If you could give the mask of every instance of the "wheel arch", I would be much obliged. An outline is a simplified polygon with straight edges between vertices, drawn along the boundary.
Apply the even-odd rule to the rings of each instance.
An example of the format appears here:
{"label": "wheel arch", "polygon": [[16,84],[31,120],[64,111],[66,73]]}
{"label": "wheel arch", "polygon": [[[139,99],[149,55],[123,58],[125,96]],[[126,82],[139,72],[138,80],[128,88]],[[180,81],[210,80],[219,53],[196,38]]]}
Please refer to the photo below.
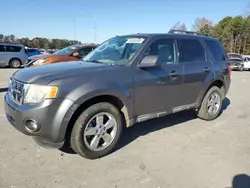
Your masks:
{"label": "wheel arch", "polygon": [[19,60],[22,66],[22,62],[21,59],[16,57],[12,57],[12,59],[11,57],[8,63],[9,67],[11,62],[11,61],[17,59],[15,60]]}
{"label": "wheel arch", "polygon": [[197,105],[199,108],[206,94],[209,90],[211,88],[214,86],[216,86],[221,89],[222,89],[223,93],[223,99],[225,96],[225,92],[226,94],[225,88],[225,84],[223,80],[224,79],[218,78],[212,81],[208,84],[207,84],[205,88],[201,93],[198,98],[197,103]]}
{"label": "wheel arch", "polygon": [[125,127],[129,127],[129,113],[127,105],[117,96],[108,94],[104,94],[102,95],[98,95],[88,99],[88,100],[83,101],[79,99],[79,101],[73,105],[71,109],[69,110],[71,114],[68,118],[68,122],[65,128],[66,128],[64,134],[65,141],[68,143],[73,127],[77,119],[84,110],[85,110],[92,105],[95,104],[102,102],[107,102],[113,105],[120,111],[124,122]]}

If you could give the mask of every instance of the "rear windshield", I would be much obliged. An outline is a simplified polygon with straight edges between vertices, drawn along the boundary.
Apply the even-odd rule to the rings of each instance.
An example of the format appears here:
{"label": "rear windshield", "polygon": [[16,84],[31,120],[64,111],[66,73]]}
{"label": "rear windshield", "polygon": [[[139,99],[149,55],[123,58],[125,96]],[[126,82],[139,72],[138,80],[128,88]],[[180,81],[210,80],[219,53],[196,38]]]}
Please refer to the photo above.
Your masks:
{"label": "rear windshield", "polygon": [[205,40],[205,42],[208,47],[212,53],[214,57],[215,61],[225,61],[226,59],[226,54],[224,49],[219,41],[211,40]]}
{"label": "rear windshield", "polygon": [[240,59],[229,59],[229,61],[238,62],[242,62],[242,60]]}
{"label": "rear windshield", "polygon": [[242,56],[239,54],[228,54],[228,58],[232,59],[237,58],[242,59]]}

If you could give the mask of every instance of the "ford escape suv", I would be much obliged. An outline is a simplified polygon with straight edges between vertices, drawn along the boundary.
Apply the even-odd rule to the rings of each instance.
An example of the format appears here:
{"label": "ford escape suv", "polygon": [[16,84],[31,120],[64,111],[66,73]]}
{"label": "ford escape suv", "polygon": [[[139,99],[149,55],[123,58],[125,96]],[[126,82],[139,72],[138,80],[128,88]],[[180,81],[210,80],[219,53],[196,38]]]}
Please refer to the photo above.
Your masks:
{"label": "ford escape suv", "polygon": [[231,68],[224,49],[219,41],[213,38],[194,34],[177,33],[173,32],[166,34],[140,34],[117,36],[106,41],[80,61],[69,63],[60,63],[24,69],[15,72],[10,79],[8,92],[5,96],[5,110],[7,119],[16,129],[25,134],[32,136],[39,145],[60,148],[67,142],[74,151],[85,158],[94,159],[104,156],[114,150],[118,143],[124,128],[132,126],[136,123],[178,112],[185,110],[193,109],[199,118],[206,120],[213,120],[220,114],[223,100],[228,92],[230,85]]}
{"label": "ford escape suv", "polygon": [[20,44],[5,43],[1,43],[0,41],[0,67],[4,67],[8,66],[12,68],[18,68],[20,67],[27,61],[28,57],[28,53],[24,46]]}

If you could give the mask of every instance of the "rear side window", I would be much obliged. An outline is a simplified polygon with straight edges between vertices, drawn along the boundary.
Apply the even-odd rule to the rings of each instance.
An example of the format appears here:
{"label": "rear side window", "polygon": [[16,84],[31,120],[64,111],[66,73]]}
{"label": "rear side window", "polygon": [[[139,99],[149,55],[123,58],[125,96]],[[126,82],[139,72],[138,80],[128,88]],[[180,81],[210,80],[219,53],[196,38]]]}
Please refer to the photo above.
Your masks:
{"label": "rear side window", "polygon": [[182,52],[181,61],[182,62],[190,62],[205,61],[205,52],[202,46],[198,40],[194,39],[180,39],[180,44]]}
{"label": "rear side window", "polygon": [[21,51],[21,47],[15,46],[6,46],[6,51],[9,52],[20,52]]}
{"label": "rear side window", "polygon": [[0,52],[5,52],[5,46],[1,45],[0,46]]}
{"label": "rear side window", "polygon": [[220,43],[220,42],[212,40],[205,40],[206,45],[208,46],[214,57],[215,61],[222,61],[226,60],[226,54],[224,49]]}

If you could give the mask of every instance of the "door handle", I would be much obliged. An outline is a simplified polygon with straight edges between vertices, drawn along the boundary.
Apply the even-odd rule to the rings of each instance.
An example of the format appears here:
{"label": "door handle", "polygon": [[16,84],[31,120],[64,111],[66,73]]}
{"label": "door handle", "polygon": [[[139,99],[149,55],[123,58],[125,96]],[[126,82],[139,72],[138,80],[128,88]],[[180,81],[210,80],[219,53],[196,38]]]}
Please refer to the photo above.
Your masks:
{"label": "door handle", "polygon": [[211,69],[207,67],[205,67],[204,70],[204,72],[209,72]]}
{"label": "door handle", "polygon": [[173,70],[170,74],[171,77],[177,77],[178,76],[178,72],[174,71]]}

